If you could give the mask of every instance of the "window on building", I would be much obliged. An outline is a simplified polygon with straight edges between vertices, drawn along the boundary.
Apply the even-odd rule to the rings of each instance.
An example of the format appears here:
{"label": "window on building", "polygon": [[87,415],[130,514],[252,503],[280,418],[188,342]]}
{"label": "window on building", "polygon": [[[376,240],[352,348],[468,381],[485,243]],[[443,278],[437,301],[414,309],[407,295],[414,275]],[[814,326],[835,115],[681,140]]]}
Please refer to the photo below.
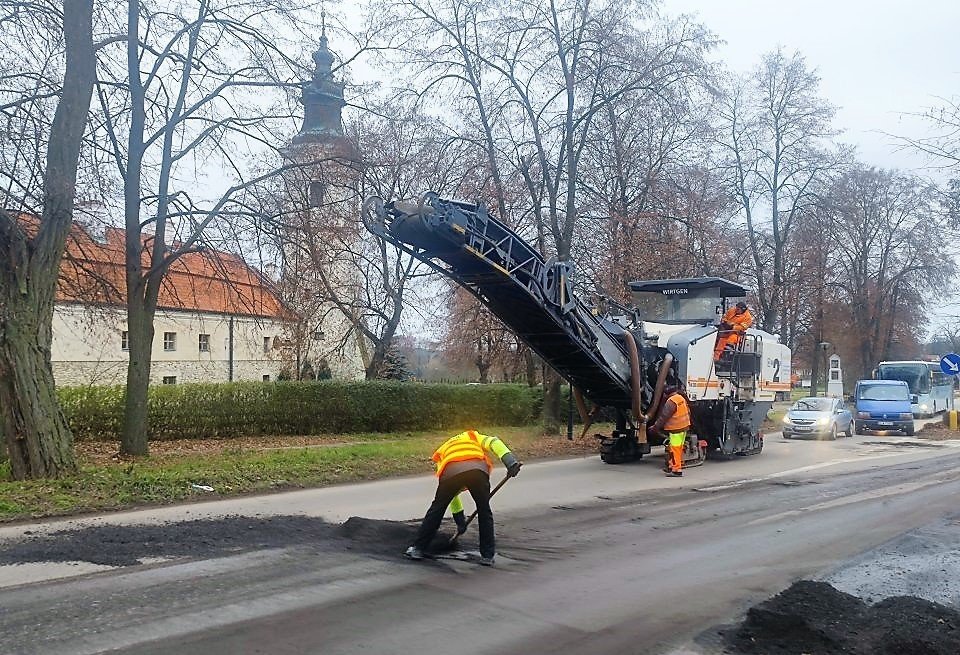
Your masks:
{"label": "window on building", "polygon": [[210,334],[199,334],[199,352],[210,352]]}
{"label": "window on building", "polygon": [[163,340],[164,350],[168,352],[176,351],[176,338],[177,334],[174,332],[164,332],[164,336]]}
{"label": "window on building", "polygon": [[129,351],[129,335],[128,331],[121,331],[121,347],[122,351]]}
{"label": "window on building", "polygon": [[265,382],[269,382],[271,381],[271,377],[269,374],[265,374],[262,376],[262,380]]}
{"label": "window on building", "polygon": [[177,376],[162,376],[162,384],[167,385],[173,385],[177,383]]}
{"label": "window on building", "polygon": [[267,354],[270,350],[271,341],[271,337],[267,336],[263,336],[263,352]]}
{"label": "window on building", "polygon": [[309,208],[319,208],[323,206],[326,188],[324,182],[317,180],[309,182],[308,195]]}

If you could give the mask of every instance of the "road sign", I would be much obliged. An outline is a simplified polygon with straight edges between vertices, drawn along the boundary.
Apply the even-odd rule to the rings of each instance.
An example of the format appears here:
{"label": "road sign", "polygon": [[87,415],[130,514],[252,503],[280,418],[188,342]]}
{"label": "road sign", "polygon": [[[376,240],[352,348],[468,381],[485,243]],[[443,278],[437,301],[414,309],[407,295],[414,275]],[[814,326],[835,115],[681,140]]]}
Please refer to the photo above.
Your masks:
{"label": "road sign", "polygon": [[940,364],[941,370],[948,375],[955,375],[960,374],[960,355],[954,353],[950,353],[941,357]]}

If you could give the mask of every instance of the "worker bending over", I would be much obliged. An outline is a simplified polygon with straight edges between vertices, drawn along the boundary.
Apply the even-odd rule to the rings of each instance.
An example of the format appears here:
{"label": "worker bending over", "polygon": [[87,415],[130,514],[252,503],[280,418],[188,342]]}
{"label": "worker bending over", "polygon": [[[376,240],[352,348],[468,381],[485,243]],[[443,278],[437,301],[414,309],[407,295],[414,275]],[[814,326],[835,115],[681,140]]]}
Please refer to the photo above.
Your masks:
{"label": "worker bending over", "polygon": [[484,435],[469,429],[449,439],[433,452],[432,459],[436,465],[438,484],[434,500],[424,516],[415,541],[405,552],[406,557],[417,560],[422,559],[439,527],[446,509],[449,504],[460,534],[466,530],[466,521],[459,495],[464,490],[469,491],[476,505],[479,527],[480,564],[490,566],[494,563],[495,547],[494,521],[490,503],[490,474],[494,465],[487,453],[497,456],[506,468],[508,476],[513,477],[518,474],[522,464],[503,442],[497,437]]}
{"label": "worker bending over", "polygon": [[665,471],[668,477],[682,477],[683,452],[688,430],[691,426],[691,417],[689,405],[678,384],[668,384],[664,390],[664,398],[655,421],[649,429],[654,435],[664,438],[665,453],[667,461]]}
{"label": "worker bending over", "polygon": [[746,330],[752,326],[753,318],[745,302],[741,301],[731,308],[723,315],[720,325],[714,352],[714,360],[719,361],[724,350],[728,346],[734,349],[741,339]]}

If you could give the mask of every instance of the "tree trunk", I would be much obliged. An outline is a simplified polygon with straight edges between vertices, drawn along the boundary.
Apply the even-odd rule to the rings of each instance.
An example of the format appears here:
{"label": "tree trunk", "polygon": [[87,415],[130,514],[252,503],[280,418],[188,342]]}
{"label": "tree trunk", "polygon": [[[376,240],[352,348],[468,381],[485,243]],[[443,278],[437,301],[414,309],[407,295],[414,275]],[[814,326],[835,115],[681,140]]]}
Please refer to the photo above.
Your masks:
{"label": "tree trunk", "polygon": [[490,364],[478,359],[476,363],[479,373],[479,381],[481,384],[485,384],[489,383],[489,374]]}
{"label": "tree trunk", "polygon": [[[38,301],[35,294],[20,295],[15,284],[6,274],[3,286],[5,290],[0,317],[0,407],[3,411],[0,417],[0,431],[4,435],[13,477],[17,480],[58,477],[76,472],[72,434],[60,407],[56,393],[50,358],[52,335],[51,329],[53,305],[52,300]],[[49,280],[31,280],[29,284],[54,288],[58,269],[53,269],[46,274]]]}
{"label": "tree trunk", "polygon": [[529,387],[535,387],[537,382],[536,367],[536,362],[535,357],[531,349],[525,347],[524,352],[524,358],[525,362],[527,383]]}
{"label": "tree trunk", "polygon": [[562,381],[559,375],[550,368],[546,368],[544,384],[544,394],[543,417],[544,431],[548,434],[556,434],[560,432],[561,424],[561,385]]}
{"label": "tree trunk", "polygon": [[129,361],[127,372],[124,421],[121,437],[121,453],[128,455],[143,456],[148,454],[149,417],[148,412],[148,400],[154,336],[154,313],[143,306],[143,300],[136,289],[128,296],[128,327]]}
{"label": "tree trunk", "polygon": [[387,353],[387,349],[386,342],[382,342],[376,344],[368,365],[365,370],[365,379],[369,381],[378,379],[384,367]]}
{"label": "tree trunk", "polygon": [[96,61],[92,38],[93,0],[65,0],[63,7],[65,58],[64,84],[50,130],[43,184],[43,209],[37,234],[30,240],[12,216],[0,210],[0,434],[6,442],[12,475],[16,479],[65,476],[76,471],[72,435],[58,402],[51,364],[52,324],[54,302],[60,263],[72,223],[79,155],[95,78]]}

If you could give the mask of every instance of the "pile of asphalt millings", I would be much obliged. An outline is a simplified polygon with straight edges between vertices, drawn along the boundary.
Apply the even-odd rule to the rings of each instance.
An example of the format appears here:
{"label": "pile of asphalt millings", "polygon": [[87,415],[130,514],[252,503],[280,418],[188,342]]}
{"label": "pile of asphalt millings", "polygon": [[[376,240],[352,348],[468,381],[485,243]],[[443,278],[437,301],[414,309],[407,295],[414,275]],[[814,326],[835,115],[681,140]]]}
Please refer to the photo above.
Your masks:
{"label": "pile of asphalt millings", "polygon": [[[0,544],[0,565],[33,562],[83,562],[111,566],[139,565],[146,558],[202,558],[219,557],[262,549],[307,546],[320,551],[350,551],[378,557],[397,558],[414,541],[420,522],[401,522],[352,517],[343,524],[334,524],[315,517],[290,515],[257,517],[234,516],[146,525],[104,525],[42,533],[28,533],[20,540]],[[440,530],[431,544],[431,552],[438,553],[454,549],[449,543],[450,534]]]}
{"label": "pile of asphalt millings", "polygon": [[750,609],[742,623],[724,633],[726,652],[741,654],[788,655],[957,655],[960,651],[960,611],[919,598],[906,596],[888,598],[871,605],[824,582],[799,581],[781,593]]}

